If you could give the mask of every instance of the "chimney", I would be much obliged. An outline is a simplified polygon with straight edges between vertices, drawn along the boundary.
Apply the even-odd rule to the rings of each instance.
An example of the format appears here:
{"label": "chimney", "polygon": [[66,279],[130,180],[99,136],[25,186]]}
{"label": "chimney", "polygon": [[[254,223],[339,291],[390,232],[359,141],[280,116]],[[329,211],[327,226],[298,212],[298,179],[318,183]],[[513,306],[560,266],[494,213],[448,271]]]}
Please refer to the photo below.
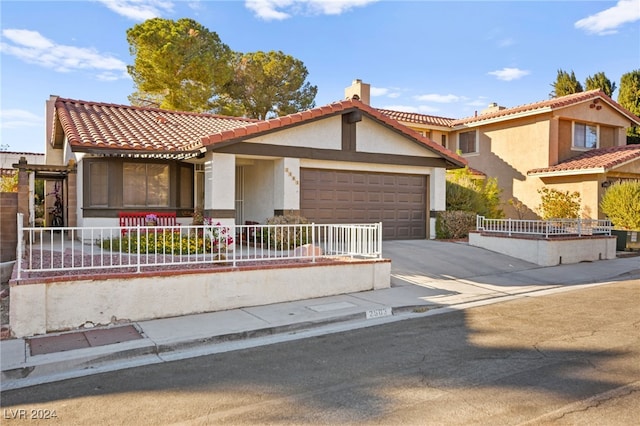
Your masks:
{"label": "chimney", "polygon": [[480,112],[481,115],[495,112],[506,109],[507,108],[503,106],[499,106],[496,102],[493,102],[489,104],[487,108],[486,108]]}
{"label": "chimney", "polygon": [[365,104],[370,105],[370,84],[364,83],[359,79],[353,80],[353,81],[351,86],[345,89],[345,99],[358,99]]}

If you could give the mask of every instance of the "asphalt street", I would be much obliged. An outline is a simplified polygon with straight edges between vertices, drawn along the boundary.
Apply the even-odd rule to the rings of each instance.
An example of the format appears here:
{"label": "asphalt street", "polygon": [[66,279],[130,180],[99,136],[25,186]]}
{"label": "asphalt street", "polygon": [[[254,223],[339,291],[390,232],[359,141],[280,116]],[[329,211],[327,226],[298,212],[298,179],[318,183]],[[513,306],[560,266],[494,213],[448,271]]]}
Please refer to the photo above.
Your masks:
{"label": "asphalt street", "polygon": [[640,282],[633,279],[538,297],[529,297],[437,315],[432,315],[378,326],[249,349],[124,370],[3,392],[0,404],[3,424],[24,424],[24,418],[51,417],[51,423],[80,425],[251,424],[514,424],[569,424],[632,425],[640,418]]}

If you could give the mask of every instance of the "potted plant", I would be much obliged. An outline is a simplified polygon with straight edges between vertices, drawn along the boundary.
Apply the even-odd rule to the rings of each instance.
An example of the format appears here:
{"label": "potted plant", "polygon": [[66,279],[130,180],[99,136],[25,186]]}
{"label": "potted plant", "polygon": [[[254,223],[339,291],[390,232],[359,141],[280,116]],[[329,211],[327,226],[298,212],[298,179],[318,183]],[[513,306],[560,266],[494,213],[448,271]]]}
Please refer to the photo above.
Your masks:
{"label": "potted plant", "polygon": [[150,213],[152,214],[147,214],[145,218],[146,224],[146,226],[156,226],[157,224],[157,216],[158,215]]}
{"label": "potted plant", "polygon": [[629,180],[616,182],[608,187],[603,196],[600,205],[602,211],[611,221],[614,227],[612,234],[617,236],[618,240],[617,245],[617,251],[628,250],[640,250],[640,180]]}

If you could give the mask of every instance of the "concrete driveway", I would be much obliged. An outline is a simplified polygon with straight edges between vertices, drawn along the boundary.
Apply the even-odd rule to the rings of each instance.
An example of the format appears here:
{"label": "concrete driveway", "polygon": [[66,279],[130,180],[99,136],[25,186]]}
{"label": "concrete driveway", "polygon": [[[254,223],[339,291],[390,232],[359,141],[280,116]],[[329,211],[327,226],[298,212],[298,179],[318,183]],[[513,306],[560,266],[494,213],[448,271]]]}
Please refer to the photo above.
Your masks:
{"label": "concrete driveway", "polygon": [[399,240],[383,242],[383,257],[391,259],[391,288],[402,288],[405,293],[410,288],[417,298],[428,304],[450,305],[547,290],[561,287],[576,286],[615,281],[640,278],[640,257],[622,258],[545,267],[481,248],[470,246],[465,242],[447,242],[431,240]]}

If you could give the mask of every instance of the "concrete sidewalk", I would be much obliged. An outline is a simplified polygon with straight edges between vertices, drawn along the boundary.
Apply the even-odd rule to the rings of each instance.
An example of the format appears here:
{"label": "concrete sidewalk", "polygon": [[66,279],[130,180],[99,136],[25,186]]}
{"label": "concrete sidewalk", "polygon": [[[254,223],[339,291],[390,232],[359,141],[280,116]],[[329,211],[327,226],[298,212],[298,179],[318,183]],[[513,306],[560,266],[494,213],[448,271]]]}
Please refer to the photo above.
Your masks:
{"label": "concrete sidewalk", "polygon": [[[2,373],[1,391],[109,371],[200,356],[382,324],[389,322],[430,315],[523,297],[530,297],[623,280],[640,280],[640,257],[632,256],[595,262],[543,268],[536,265],[462,244],[450,244],[446,247],[454,250],[458,260],[450,264],[436,258],[441,247],[433,243],[416,247],[416,242],[388,243],[386,257],[392,257],[392,288],[218,312],[139,322],[24,339],[3,340],[0,344],[0,361]],[[410,252],[422,258],[422,263],[411,258]],[[464,260],[466,256],[475,262],[471,265]],[[434,252],[417,251],[417,247]]]}

